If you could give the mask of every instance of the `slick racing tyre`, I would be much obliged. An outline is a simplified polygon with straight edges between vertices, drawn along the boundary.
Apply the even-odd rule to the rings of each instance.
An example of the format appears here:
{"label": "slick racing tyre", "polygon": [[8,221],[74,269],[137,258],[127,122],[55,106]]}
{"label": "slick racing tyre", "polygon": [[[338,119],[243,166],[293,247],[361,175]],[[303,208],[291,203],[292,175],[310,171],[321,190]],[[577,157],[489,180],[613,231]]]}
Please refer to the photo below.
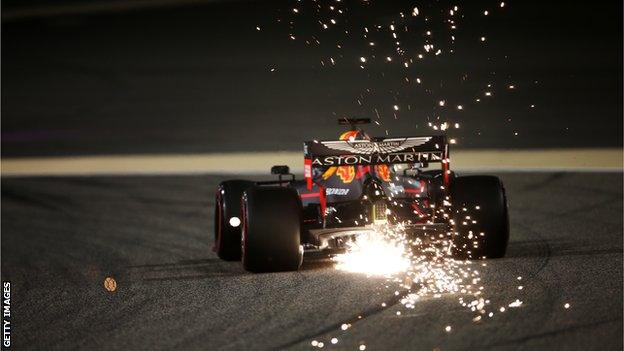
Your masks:
{"label": "slick racing tyre", "polygon": [[254,182],[241,180],[232,180],[222,182],[217,189],[215,203],[214,226],[214,249],[219,257],[224,260],[233,261],[237,261],[241,259],[241,250],[240,248],[242,227],[241,206],[241,199],[243,194],[246,189],[254,185]]}
{"label": "slick racing tyre", "polygon": [[244,192],[243,201],[242,263],[245,269],[252,272],[296,271],[300,267],[303,256],[303,250],[300,242],[301,220],[302,207],[300,199],[295,189],[275,186],[255,186]]}
{"label": "slick racing tyre", "polygon": [[467,176],[455,178],[451,184],[451,196],[453,215],[454,253],[456,257],[473,259],[488,258],[499,258],[505,255],[509,239],[509,220],[507,202],[504,188],[500,179],[494,176]]}

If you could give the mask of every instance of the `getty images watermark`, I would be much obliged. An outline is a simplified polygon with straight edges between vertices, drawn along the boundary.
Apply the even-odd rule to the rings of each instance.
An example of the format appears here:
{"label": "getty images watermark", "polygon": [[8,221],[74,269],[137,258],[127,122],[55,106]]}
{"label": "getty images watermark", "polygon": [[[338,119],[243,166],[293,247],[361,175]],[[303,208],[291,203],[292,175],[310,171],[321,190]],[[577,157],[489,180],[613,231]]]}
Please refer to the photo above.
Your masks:
{"label": "getty images watermark", "polygon": [[11,291],[11,283],[8,281],[4,281],[3,284],[2,305],[3,327],[3,340],[2,344],[4,348],[10,348],[11,346]]}

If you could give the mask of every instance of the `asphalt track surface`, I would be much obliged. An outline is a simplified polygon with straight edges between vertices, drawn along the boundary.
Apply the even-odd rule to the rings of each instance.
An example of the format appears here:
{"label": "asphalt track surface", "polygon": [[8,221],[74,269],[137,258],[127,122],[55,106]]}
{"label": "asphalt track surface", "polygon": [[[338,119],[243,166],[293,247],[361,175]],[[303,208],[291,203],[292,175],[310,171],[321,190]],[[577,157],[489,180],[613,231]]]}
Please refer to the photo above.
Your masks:
{"label": "asphalt track surface", "polygon": [[[508,256],[480,268],[487,297],[497,306],[519,299],[525,304],[477,324],[471,321],[473,314],[459,305],[455,296],[419,301],[414,310],[405,310],[381,279],[336,271],[329,262],[308,260],[299,273],[249,274],[237,263],[220,261],[210,249],[212,245],[213,192],[217,183],[227,177],[199,176],[2,178],[2,279],[12,281],[13,349],[245,349],[310,349],[311,339],[324,340],[326,345],[331,337],[338,337],[339,343],[325,348],[353,350],[362,342],[371,350],[395,349],[416,350],[508,349],[521,350],[622,350],[622,173],[502,173],[509,196],[512,233]],[[112,293],[106,291],[102,283],[108,275],[117,279],[118,289]],[[341,323],[356,320],[346,332],[339,331]],[[452,325],[452,332],[445,333],[444,326]]]}

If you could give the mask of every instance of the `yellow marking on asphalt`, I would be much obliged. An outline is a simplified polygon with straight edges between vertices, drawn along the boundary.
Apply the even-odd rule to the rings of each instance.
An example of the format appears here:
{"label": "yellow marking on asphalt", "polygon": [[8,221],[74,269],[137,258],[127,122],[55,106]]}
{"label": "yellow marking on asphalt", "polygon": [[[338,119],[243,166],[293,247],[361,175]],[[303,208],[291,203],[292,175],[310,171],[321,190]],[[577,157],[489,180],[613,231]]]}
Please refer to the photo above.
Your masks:
{"label": "yellow marking on asphalt", "polygon": [[580,170],[601,170],[622,171],[624,154],[622,149],[613,148],[605,149],[548,149],[526,150],[460,150],[455,152],[451,151],[451,169],[477,169],[482,168],[486,169],[521,170],[555,170],[559,169]]}
{"label": "yellow marking on asphalt", "polygon": [[[303,152],[241,152],[233,153],[183,154],[143,155],[123,155],[55,157],[1,158],[1,176],[112,175],[171,174],[268,174],[271,165],[289,165],[294,173],[301,173],[303,166]],[[457,150],[451,152],[451,169],[458,170],[510,171],[622,171],[623,163],[623,149],[547,149],[545,150]]]}

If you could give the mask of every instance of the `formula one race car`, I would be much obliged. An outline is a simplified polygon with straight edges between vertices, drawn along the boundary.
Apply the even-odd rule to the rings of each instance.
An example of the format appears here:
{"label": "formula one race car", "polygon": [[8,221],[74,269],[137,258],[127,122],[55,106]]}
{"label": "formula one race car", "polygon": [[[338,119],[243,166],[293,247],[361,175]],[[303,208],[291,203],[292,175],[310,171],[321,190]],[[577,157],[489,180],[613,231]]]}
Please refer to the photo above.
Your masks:
{"label": "formula one race car", "polygon": [[[216,192],[214,224],[215,232],[215,250],[220,258],[226,260],[242,260],[244,268],[253,272],[288,271],[298,269],[302,263],[304,251],[318,251],[329,254],[343,249],[348,241],[378,225],[401,225],[412,235],[439,233],[450,237],[452,241],[452,255],[459,258],[496,258],[504,256],[509,238],[509,223],[506,196],[502,182],[497,177],[480,175],[458,176],[450,170],[449,147],[445,136],[376,138],[370,137],[355,125],[369,123],[370,119],[342,119],[339,124],[348,124],[352,128],[335,141],[309,141],[304,143],[304,180],[296,180],[287,166],[273,166],[270,172],[279,178],[272,181],[227,180],[221,183]],[[426,170],[431,163],[441,163],[441,170]]]}

